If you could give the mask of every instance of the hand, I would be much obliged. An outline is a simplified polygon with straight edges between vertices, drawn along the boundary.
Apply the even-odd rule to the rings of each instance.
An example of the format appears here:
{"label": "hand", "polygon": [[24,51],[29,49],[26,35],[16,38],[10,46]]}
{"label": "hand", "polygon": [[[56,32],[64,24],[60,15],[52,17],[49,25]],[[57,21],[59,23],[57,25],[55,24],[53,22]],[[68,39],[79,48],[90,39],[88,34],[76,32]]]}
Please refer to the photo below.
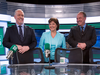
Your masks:
{"label": "hand", "polygon": [[22,50],[22,46],[20,45],[16,45],[18,48],[18,50]]}
{"label": "hand", "polygon": [[29,46],[27,46],[15,45],[17,46],[19,51],[18,52],[23,54],[24,53],[29,50]]}
{"label": "hand", "polygon": [[86,43],[78,43],[77,47],[81,48],[83,51],[86,47]]}
{"label": "hand", "polygon": [[17,52],[22,53],[22,51],[23,47],[21,45],[17,45],[19,51]]}
{"label": "hand", "polygon": [[19,52],[23,54],[24,53],[29,50],[29,46],[23,46],[21,51]]}

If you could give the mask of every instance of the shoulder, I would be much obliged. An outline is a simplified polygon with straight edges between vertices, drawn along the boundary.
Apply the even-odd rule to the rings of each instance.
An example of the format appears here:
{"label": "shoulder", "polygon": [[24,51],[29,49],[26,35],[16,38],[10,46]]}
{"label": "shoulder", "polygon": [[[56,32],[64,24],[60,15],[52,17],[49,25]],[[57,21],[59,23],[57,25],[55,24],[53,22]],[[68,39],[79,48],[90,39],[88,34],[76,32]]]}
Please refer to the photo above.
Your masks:
{"label": "shoulder", "polygon": [[75,30],[79,28],[78,24],[77,26],[75,26],[71,27],[71,30]]}
{"label": "shoulder", "polygon": [[49,32],[43,32],[43,35],[47,35],[50,34],[50,30]]}
{"label": "shoulder", "polygon": [[64,37],[64,34],[63,34],[59,32],[57,32],[58,36],[60,36]]}
{"label": "shoulder", "polygon": [[93,27],[90,25],[86,25],[86,29],[89,31],[95,31],[95,27]]}
{"label": "shoulder", "polygon": [[8,26],[7,30],[10,30],[15,28],[17,26],[13,25],[9,27]]}
{"label": "shoulder", "polygon": [[26,31],[36,32],[34,31],[36,30],[30,27],[25,25],[26,26],[24,26]]}
{"label": "shoulder", "polygon": [[86,25],[87,28],[93,30],[96,28],[94,27],[93,27],[90,25]]}
{"label": "shoulder", "polygon": [[50,34],[50,32],[43,32],[42,35],[42,37],[48,38]]}
{"label": "shoulder", "polygon": [[50,34],[50,32],[43,32],[42,35],[43,37],[51,35]]}
{"label": "shoulder", "polygon": [[25,28],[33,30],[31,27],[25,25]]}

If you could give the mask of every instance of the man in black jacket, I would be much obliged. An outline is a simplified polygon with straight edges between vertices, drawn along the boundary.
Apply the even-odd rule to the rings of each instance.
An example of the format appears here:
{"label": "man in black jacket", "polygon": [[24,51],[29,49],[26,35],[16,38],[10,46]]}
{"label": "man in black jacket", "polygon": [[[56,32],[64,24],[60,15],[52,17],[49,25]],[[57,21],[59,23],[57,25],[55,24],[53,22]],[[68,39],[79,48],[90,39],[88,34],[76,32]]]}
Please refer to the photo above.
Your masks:
{"label": "man in black jacket", "polygon": [[73,47],[78,47],[82,49],[83,51],[83,63],[89,63],[89,51],[92,46],[96,43],[96,35],[95,28],[90,26],[85,23],[86,18],[86,14],[83,12],[79,12],[77,15],[77,23],[78,25],[71,28],[68,38],[68,43]]}
{"label": "man in black jacket", "polygon": [[[10,48],[12,45],[17,45],[18,49],[17,52],[17,56],[15,52],[13,55],[14,58],[13,59],[13,64],[19,64],[17,63],[21,64],[28,63],[32,63],[33,61],[33,53],[32,49],[35,48],[36,44],[37,46],[37,43],[33,29],[29,27],[24,25],[24,13],[21,9],[17,9],[15,12],[14,17],[16,21],[16,24],[11,26],[12,27],[7,28],[6,32],[3,39],[3,43],[4,47]],[[11,65],[11,62],[10,63]]]}

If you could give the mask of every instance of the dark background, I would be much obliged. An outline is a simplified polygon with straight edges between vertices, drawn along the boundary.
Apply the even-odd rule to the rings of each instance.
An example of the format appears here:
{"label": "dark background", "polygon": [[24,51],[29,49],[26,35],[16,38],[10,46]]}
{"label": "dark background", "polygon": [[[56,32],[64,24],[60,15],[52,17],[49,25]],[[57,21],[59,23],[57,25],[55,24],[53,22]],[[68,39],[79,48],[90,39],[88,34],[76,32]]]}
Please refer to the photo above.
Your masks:
{"label": "dark background", "polygon": [[100,1],[100,0],[7,0],[5,1],[14,2],[24,3],[35,4],[47,4],[45,5],[52,4],[74,4],[85,3],[96,2]]}

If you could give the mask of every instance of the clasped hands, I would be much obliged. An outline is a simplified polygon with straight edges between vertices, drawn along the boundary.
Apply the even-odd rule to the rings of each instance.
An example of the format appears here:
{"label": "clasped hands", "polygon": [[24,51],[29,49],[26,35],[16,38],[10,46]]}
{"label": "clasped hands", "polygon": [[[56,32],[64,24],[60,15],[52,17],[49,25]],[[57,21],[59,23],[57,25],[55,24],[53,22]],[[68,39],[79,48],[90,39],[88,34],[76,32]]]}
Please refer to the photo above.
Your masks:
{"label": "clasped hands", "polygon": [[82,49],[83,51],[86,47],[86,43],[78,43],[77,46],[78,47]]}
{"label": "clasped hands", "polygon": [[22,54],[29,50],[29,46],[25,46],[17,45],[19,51],[18,52]]}

